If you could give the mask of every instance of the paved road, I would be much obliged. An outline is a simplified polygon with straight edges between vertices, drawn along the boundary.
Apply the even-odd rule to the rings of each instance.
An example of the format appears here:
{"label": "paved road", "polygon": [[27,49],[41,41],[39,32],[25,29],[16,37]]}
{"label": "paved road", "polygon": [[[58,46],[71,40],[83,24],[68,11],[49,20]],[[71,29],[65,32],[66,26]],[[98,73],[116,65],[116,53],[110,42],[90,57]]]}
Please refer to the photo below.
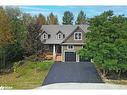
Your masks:
{"label": "paved road", "polygon": [[56,83],[48,85],[47,85],[36,88],[37,89],[81,89],[79,90],[84,89],[91,89],[94,90],[92,89],[99,90],[111,90],[115,89],[116,91],[116,89],[121,90],[127,90],[127,85],[112,84],[106,83]]}
{"label": "paved road", "polygon": [[61,63],[54,63],[54,64],[50,70],[42,85],[44,85],[56,83],[103,83],[103,82],[100,77],[95,68],[93,64],[89,62],[77,62],[79,63],[73,62],[67,62],[69,63],[65,62],[67,63],[59,62]]}

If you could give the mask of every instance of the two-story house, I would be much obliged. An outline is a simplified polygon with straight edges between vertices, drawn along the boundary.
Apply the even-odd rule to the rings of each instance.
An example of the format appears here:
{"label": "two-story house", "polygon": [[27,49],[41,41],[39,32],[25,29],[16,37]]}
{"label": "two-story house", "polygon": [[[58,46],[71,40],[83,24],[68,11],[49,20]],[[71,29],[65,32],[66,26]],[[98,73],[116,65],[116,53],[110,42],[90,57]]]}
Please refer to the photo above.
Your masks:
{"label": "two-story house", "polygon": [[48,57],[49,57],[55,61],[72,62],[79,62],[80,60],[79,56],[77,52],[79,50],[82,48],[83,48],[84,43],[85,39],[84,37],[85,32],[88,32],[87,27],[88,29],[88,25],[42,25],[41,30],[40,36],[40,40],[44,43],[44,46],[46,50],[45,49],[45,53],[48,59]]}

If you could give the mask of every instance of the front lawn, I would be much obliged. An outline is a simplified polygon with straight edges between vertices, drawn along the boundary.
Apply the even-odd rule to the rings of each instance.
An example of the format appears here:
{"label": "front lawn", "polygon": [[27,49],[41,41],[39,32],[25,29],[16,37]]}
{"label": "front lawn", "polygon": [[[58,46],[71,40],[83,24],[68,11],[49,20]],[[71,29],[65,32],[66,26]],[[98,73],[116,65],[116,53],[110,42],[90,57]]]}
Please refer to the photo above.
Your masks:
{"label": "front lawn", "polygon": [[15,65],[14,68],[14,72],[8,74],[4,74],[0,76],[0,86],[11,87],[14,89],[30,89],[35,88],[41,86],[49,70],[53,63],[53,61],[49,61],[37,62],[26,61],[24,64],[20,65]]}

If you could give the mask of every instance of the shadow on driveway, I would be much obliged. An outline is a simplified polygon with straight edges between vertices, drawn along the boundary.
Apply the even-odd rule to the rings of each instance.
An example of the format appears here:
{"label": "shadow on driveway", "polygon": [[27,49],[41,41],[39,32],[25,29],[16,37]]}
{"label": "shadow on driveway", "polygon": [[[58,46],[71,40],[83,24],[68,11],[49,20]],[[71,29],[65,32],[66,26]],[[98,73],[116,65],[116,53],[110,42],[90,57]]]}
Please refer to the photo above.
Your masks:
{"label": "shadow on driveway", "polygon": [[50,70],[42,85],[46,85],[56,83],[103,83],[102,79],[101,78],[97,72],[96,69],[92,63],[88,62],[77,62],[79,63],[73,62],[60,62],[58,63],[54,63],[54,64]]}

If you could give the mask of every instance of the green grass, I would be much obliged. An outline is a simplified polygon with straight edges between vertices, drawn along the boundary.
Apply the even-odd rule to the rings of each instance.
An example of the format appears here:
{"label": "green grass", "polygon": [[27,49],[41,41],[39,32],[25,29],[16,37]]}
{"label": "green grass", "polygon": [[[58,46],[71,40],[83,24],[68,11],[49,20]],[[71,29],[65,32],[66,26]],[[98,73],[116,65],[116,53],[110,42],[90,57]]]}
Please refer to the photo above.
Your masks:
{"label": "green grass", "polygon": [[0,86],[6,86],[13,87],[13,89],[32,89],[38,87],[42,85],[43,81],[45,78],[49,70],[53,63],[53,61],[49,61],[37,62],[32,62],[28,61],[24,63],[24,64],[20,66],[16,65],[14,66],[15,70],[13,73],[6,74],[1,76],[0,79]]}

